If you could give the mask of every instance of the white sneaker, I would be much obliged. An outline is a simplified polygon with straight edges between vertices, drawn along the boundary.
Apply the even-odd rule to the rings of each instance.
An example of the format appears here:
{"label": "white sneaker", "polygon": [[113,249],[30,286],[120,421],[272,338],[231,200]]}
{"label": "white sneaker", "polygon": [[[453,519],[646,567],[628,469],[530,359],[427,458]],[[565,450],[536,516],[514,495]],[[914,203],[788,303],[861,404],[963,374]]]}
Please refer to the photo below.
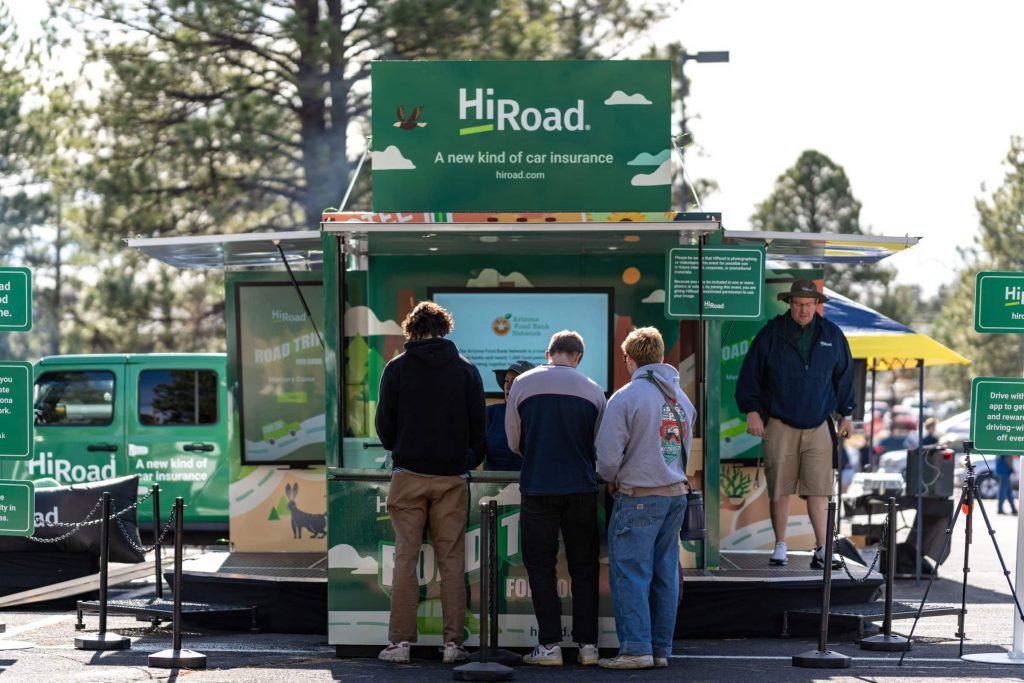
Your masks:
{"label": "white sneaker", "polygon": [[667,657],[654,657],[654,668],[667,668],[669,665],[669,661]]}
{"label": "white sneaker", "polygon": [[443,657],[442,661],[446,664],[457,663],[468,661],[468,653],[461,644],[457,644],[453,641],[449,641],[444,648]]}
{"label": "white sneaker", "polygon": [[407,640],[396,643],[391,641],[388,646],[379,653],[378,658],[379,660],[397,663],[409,663],[410,659],[410,644]]}
{"label": "white sneaker", "polygon": [[527,664],[531,664],[547,666],[561,666],[563,662],[560,646],[556,645],[550,648],[541,644],[534,647],[532,652],[523,656],[522,661]]}
{"label": "white sneaker", "polygon": [[[812,556],[810,567],[812,569],[823,569],[825,565],[824,550],[824,546],[817,546]],[[841,561],[837,555],[833,553],[831,561],[832,569],[836,570],[841,568]]]}
{"label": "white sneaker", "polygon": [[600,657],[597,645],[593,644],[578,644],[578,663],[582,665],[597,665]]}
{"label": "white sneaker", "polygon": [[652,655],[620,655],[613,658],[601,659],[598,661],[600,667],[614,669],[640,669],[653,668],[655,665],[655,661]]}
{"label": "white sneaker", "polygon": [[788,561],[787,552],[787,546],[785,542],[777,542],[773,552],[769,560],[769,565],[783,566],[787,565]]}

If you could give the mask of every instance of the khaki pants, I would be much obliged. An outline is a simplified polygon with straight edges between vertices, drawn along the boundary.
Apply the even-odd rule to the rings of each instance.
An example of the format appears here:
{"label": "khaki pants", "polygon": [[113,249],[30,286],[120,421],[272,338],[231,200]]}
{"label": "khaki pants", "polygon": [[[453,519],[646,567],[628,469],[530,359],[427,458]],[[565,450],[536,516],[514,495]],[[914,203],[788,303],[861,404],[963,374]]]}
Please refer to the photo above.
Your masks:
{"label": "khaki pants", "polygon": [[468,514],[468,481],[458,476],[422,476],[406,472],[396,472],[392,476],[387,505],[396,539],[394,576],[392,589],[389,638],[392,642],[417,641],[417,611],[420,595],[417,572],[424,527],[429,527],[429,534],[439,569],[441,586],[440,596],[443,615],[443,642],[463,643],[467,599],[465,580],[465,532]]}
{"label": "khaki pants", "polygon": [[765,427],[763,446],[765,454],[765,474],[770,499],[774,500],[797,493],[797,482],[801,496],[830,496],[833,492],[832,441],[826,421],[812,429],[801,429],[790,426],[775,418],[770,418]]}

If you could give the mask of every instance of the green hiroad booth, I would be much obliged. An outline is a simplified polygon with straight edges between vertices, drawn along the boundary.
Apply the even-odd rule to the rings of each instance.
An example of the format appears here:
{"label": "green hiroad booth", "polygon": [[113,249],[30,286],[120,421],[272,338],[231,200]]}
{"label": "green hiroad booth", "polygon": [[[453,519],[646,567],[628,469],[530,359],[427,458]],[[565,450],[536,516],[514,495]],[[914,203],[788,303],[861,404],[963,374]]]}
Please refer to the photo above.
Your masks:
{"label": "green hiroad booth", "polygon": [[[765,575],[756,548],[723,552],[721,536],[768,518],[740,477],[756,457],[756,444],[735,443],[740,433],[730,388],[747,347],[797,266],[878,261],[917,242],[916,238],[724,231],[720,213],[675,213],[671,208],[670,63],[640,62],[375,63],[372,154],[374,205],[371,213],[325,209],[319,231],[128,241],[131,245],[176,266],[228,268],[229,381],[240,421],[253,426],[256,445],[232,475],[231,520],[235,550],[326,553],[327,634],[341,655],[386,644],[395,541],[386,508],[390,463],[373,430],[378,384],[384,364],[404,349],[400,322],[417,302],[430,298],[451,310],[456,324],[451,338],[480,371],[490,401],[502,396],[492,371],[520,358],[540,363],[551,333],[568,327],[582,332],[588,349],[581,369],[610,394],[629,381],[617,349],[631,328],[652,324],[666,337],[666,361],[679,367],[682,387],[703,410],[687,472],[706,497],[708,540],[679,548],[687,584],[678,633],[741,632],[772,581],[816,594],[821,574]],[[471,483],[465,583],[470,593],[467,645],[478,643],[480,560],[478,503],[492,499],[498,502],[498,604],[501,647],[530,647],[536,643],[536,623],[520,554],[518,472],[474,471]],[[424,539],[420,568],[419,645],[442,645],[438,576],[429,539]],[[296,329],[273,341],[273,324],[253,327],[244,320],[288,305],[285,322],[315,324],[315,341]],[[276,460],[270,439],[293,439],[322,426],[322,442],[294,461]],[[607,552],[602,543],[600,646],[617,645],[607,579]],[[267,377],[249,364],[297,357],[303,362]],[[847,599],[869,599],[881,581],[877,574],[865,583],[849,582]],[[300,415],[276,413],[304,393],[311,409]],[[262,282],[282,297],[275,308],[266,296],[243,296]],[[559,564],[559,587],[567,606],[569,579],[563,558]],[[273,402],[244,394],[247,382],[275,395]],[[721,496],[723,461],[728,464],[730,496]],[[293,374],[305,385],[281,388]],[[264,343],[246,343],[250,333],[259,333]],[[315,406],[317,386],[322,386],[322,406]]]}

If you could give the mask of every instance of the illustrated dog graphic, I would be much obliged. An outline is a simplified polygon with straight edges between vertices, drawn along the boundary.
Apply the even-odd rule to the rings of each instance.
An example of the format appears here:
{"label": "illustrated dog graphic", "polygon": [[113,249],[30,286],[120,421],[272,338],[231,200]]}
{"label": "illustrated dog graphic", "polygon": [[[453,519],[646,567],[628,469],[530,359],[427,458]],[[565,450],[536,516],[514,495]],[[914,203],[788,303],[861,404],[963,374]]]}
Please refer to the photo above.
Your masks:
{"label": "illustrated dog graphic", "polygon": [[297,539],[302,538],[302,528],[306,529],[312,534],[311,538],[322,538],[326,536],[326,514],[313,514],[300,510],[297,505],[296,500],[298,489],[298,483],[292,484],[285,485],[285,495],[288,500],[288,508],[290,512],[293,537]]}

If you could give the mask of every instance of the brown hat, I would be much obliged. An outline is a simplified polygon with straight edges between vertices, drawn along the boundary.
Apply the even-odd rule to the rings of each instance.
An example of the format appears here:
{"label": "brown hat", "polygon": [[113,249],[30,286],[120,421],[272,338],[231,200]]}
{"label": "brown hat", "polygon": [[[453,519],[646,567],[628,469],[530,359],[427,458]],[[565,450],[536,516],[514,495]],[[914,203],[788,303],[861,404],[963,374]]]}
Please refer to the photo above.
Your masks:
{"label": "brown hat", "polygon": [[810,280],[800,279],[794,281],[789,292],[782,292],[777,295],[777,299],[788,303],[792,297],[800,298],[815,298],[820,303],[824,303],[828,300],[825,295],[819,292],[814,282]]}

